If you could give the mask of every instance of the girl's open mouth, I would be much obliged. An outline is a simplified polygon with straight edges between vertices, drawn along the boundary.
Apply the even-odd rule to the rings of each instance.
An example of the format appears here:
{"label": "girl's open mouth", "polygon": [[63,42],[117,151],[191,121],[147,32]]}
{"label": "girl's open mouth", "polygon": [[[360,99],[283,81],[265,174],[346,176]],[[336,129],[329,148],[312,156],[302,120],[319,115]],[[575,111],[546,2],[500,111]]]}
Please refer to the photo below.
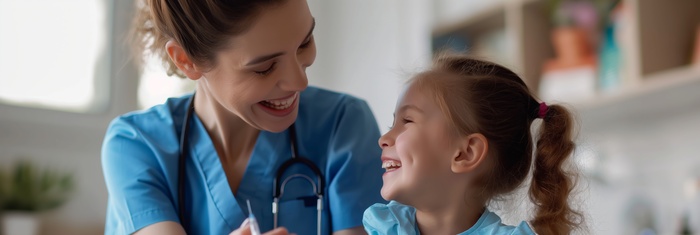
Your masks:
{"label": "girl's open mouth", "polygon": [[387,171],[385,172],[390,172],[399,169],[401,166],[401,162],[394,160],[383,160],[382,163],[382,168],[383,168]]}

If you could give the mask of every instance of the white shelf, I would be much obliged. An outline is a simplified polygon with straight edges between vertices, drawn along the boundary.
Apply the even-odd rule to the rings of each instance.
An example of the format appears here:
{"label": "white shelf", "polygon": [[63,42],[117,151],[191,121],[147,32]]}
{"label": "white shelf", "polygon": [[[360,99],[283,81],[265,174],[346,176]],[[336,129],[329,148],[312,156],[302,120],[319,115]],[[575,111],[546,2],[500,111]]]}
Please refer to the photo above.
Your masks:
{"label": "white shelf", "polygon": [[[626,11],[624,20],[628,28],[623,35],[625,50],[623,57],[627,58],[623,74],[631,84],[625,84],[625,88],[611,93],[598,94],[595,98],[581,102],[568,103],[578,114],[585,128],[600,128],[642,120],[656,122],[670,116],[700,109],[700,68],[688,66],[688,53],[697,27],[700,23],[700,17],[695,9],[700,8],[700,1],[696,0],[673,1],[633,0],[623,0]],[[547,11],[548,2],[544,0],[506,0],[495,1],[488,7],[464,15],[463,19],[452,24],[440,25],[433,32],[433,37],[448,33],[478,37],[482,37],[492,31],[500,30],[505,32],[509,48],[507,55],[513,62],[507,65],[521,75],[530,88],[537,93],[542,75],[541,67],[548,60],[555,56],[551,40],[552,24]]]}
{"label": "white shelf", "polygon": [[700,109],[700,67],[685,66],[653,74],[643,78],[638,85],[619,90],[613,93],[599,95],[593,99],[582,102],[571,103],[584,121],[584,125],[603,128],[620,122],[644,119],[660,119],[676,113],[680,113],[694,109]]}

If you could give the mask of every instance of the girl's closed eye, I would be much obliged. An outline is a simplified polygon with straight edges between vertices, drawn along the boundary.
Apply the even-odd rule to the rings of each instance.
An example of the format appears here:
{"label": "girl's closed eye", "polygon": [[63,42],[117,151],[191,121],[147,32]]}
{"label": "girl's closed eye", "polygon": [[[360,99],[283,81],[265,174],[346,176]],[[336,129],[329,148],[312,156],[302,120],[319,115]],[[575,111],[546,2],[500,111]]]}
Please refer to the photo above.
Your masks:
{"label": "girl's closed eye", "polygon": [[[412,119],[408,118],[402,118],[399,120],[401,125],[405,125],[410,123],[414,123],[414,121]],[[394,128],[397,122],[398,121],[394,120],[393,124],[387,128],[390,130]]]}

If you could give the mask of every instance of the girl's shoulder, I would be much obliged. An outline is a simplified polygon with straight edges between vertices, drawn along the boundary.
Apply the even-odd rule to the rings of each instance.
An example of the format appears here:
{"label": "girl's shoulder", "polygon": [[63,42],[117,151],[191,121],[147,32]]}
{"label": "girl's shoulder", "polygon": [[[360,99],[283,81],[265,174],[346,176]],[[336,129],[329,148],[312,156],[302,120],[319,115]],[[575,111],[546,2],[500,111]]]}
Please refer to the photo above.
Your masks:
{"label": "girl's shoulder", "polygon": [[509,225],[504,224],[501,219],[498,215],[492,212],[486,209],[482,215],[474,226],[468,230],[458,235],[484,234],[505,235],[533,235],[537,234],[534,231],[526,221],[522,221],[519,225],[515,226]]}
{"label": "girl's shoulder", "polygon": [[363,215],[363,225],[368,234],[372,235],[377,234],[387,235],[392,234],[418,235],[417,227],[415,221],[415,208],[393,201],[391,201],[387,204],[377,203],[366,209]]}

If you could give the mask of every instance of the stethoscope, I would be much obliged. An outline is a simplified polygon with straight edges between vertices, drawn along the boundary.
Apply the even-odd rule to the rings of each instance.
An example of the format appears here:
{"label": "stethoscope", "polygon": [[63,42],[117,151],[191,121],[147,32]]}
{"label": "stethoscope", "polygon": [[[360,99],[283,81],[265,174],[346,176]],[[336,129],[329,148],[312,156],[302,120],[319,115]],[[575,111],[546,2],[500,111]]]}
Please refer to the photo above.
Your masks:
{"label": "stethoscope", "polygon": [[[299,155],[297,145],[294,123],[289,128],[291,143],[291,159],[286,160],[277,170],[273,184],[273,195],[272,210],[273,214],[274,228],[278,227],[279,202],[284,193],[285,186],[290,181],[294,179],[302,179],[308,181],[312,187],[317,200],[316,204],[317,214],[317,235],[321,234],[323,202],[323,198],[325,187],[325,183],[322,172],[312,161]],[[184,118],[183,125],[179,140],[180,147],[179,152],[179,157],[178,192],[178,206],[181,224],[187,231],[186,224],[184,206],[184,191],[186,170],[185,169],[185,160],[188,149],[188,142],[187,138],[191,116],[194,110],[194,94],[188,99],[188,107]],[[311,177],[303,174],[294,174],[286,178],[282,181],[282,177],[288,168],[297,164],[305,165],[312,171],[316,177],[318,184],[313,181]]]}

